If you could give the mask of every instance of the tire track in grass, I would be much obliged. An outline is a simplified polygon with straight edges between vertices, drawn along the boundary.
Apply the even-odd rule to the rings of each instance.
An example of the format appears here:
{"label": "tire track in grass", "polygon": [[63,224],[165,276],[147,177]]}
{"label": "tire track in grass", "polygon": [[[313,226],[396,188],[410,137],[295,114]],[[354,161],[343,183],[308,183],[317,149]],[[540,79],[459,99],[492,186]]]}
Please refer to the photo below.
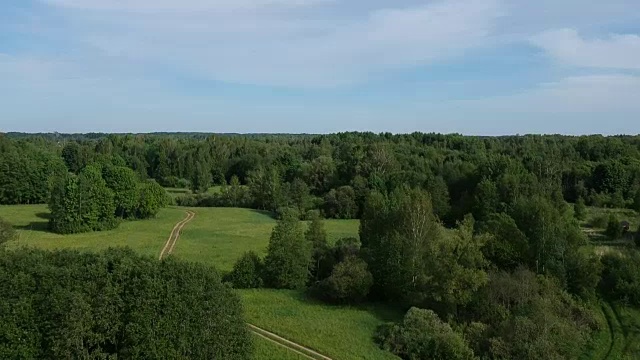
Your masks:
{"label": "tire track in grass", "polygon": [[[249,330],[254,334],[269,341],[296,353],[310,360],[333,360],[311,349],[294,342],[286,339],[278,335],[248,323],[247,324]],[[161,260],[168,255],[172,253],[180,236],[181,232],[185,225],[192,221],[196,214],[188,209],[186,218],[176,224],[173,229],[159,256],[159,260]]]}

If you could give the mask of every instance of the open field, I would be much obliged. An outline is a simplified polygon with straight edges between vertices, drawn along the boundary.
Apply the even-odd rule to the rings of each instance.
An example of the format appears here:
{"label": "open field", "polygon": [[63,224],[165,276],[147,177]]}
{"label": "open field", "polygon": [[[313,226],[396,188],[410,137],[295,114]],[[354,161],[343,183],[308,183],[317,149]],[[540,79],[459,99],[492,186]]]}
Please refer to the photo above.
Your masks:
{"label": "open field", "polygon": [[631,238],[630,234],[625,238],[612,242],[607,239],[604,233],[606,227],[594,227],[591,223],[594,218],[601,218],[605,219],[605,224],[611,214],[615,215],[619,221],[626,221],[630,223],[630,231],[635,232],[640,224],[640,214],[630,209],[612,209],[604,208],[588,207],[585,220],[580,222],[580,225],[584,232],[589,236],[592,241],[601,242],[607,242],[611,245],[615,246],[624,245],[631,243]]}
{"label": "open field", "polygon": [[611,360],[626,359],[631,360],[640,358],[640,310],[617,304],[612,304],[601,300],[599,308],[594,309],[599,316],[602,328],[591,341],[587,350],[581,360]]}
{"label": "open field", "polygon": [[374,344],[372,337],[377,326],[386,321],[398,320],[402,315],[381,307],[370,306],[361,308],[354,307],[329,306],[305,298],[300,292],[295,291],[261,289],[257,290],[239,290],[245,305],[247,321],[306,346],[335,359],[398,359],[393,355],[381,350]]}
{"label": "open field", "polygon": [[48,220],[47,219],[49,212],[46,205],[13,205],[11,206],[0,206],[0,217],[8,221],[18,229],[19,236],[17,240],[8,243],[8,248],[15,248],[23,246],[34,247],[45,249],[53,249],[66,248],[90,251],[99,251],[110,247],[127,246],[142,254],[157,257],[175,224],[185,217],[185,211],[177,208],[168,208],[161,210],[157,217],[153,219],[138,221],[123,221],[118,228],[109,231],[67,235],[55,234],[47,231]]}
{"label": "open field", "polygon": [[[238,258],[246,251],[252,250],[263,256],[266,252],[271,232],[276,222],[268,213],[255,210],[232,208],[191,208],[197,215],[183,230],[179,243],[172,254],[180,259],[199,262],[214,266],[222,271],[230,271]],[[326,220],[325,224],[330,244],[343,237],[358,237],[359,224],[358,220]]]}
{"label": "open field", "polygon": [[281,360],[306,360],[306,358],[267,340],[262,338],[257,335],[253,335],[254,347],[254,360],[272,360],[276,359]]}

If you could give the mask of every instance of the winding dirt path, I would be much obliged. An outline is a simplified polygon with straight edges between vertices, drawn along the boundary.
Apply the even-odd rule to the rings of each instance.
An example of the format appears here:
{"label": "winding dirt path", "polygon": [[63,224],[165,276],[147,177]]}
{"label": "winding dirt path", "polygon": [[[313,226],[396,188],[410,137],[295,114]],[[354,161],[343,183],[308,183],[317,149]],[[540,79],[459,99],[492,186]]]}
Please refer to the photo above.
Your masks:
{"label": "winding dirt path", "polygon": [[159,260],[161,260],[168,255],[172,253],[176,243],[178,240],[183,227],[195,217],[195,213],[192,211],[186,211],[187,215],[186,218],[176,224],[172,230],[172,231],[159,256]]}
{"label": "winding dirt path", "polygon": [[[246,324],[252,333],[277,345],[285,348],[311,360],[334,360],[311,349],[286,339],[278,335],[248,323]],[[185,225],[191,221],[196,215],[194,211],[186,210],[187,216],[181,221],[176,224],[173,229],[159,256],[159,260],[161,260],[168,255],[171,254],[180,236],[181,232]]]}

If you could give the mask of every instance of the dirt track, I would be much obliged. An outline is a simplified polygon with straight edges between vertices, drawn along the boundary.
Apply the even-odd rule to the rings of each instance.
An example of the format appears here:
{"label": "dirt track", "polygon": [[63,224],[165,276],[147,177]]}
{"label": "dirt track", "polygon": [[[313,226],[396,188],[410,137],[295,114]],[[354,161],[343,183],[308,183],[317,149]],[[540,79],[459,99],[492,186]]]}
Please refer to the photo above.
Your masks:
{"label": "dirt track", "polygon": [[[251,332],[260,337],[296,353],[308,359],[315,360],[332,360],[332,359],[302,345],[295,343],[280,336],[258,327],[251,324],[246,324]],[[176,224],[173,229],[159,256],[159,260],[172,253],[179,238],[182,230],[186,224],[190,222],[195,217],[195,213],[192,211],[186,211],[187,215],[186,218]]]}
{"label": "dirt track", "polygon": [[161,260],[166,256],[172,253],[176,243],[180,237],[180,233],[185,225],[189,222],[195,217],[195,213],[191,211],[187,211],[187,217],[181,221],[176,224],[173,229],[159,256],[159,260]]}

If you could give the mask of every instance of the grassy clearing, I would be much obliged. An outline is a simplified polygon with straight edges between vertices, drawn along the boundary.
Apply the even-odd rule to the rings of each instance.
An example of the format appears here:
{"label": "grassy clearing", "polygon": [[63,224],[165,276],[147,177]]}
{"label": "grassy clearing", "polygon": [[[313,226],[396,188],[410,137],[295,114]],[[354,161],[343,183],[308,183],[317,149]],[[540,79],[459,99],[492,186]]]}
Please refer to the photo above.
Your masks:
{"label": "grassy clearing", "polygon": [[[197,216],[184,229],[178,244],[175,249],[173,255],[181,259],[199,262],[214,266],[222,271],[230,271],[234,263],[244,252],[252,250],[263,256],[265,255],[271,233],[276,221],[268,213],[249,209],[227,208],[193,208]],[[355,220],[326,220],[325,224],[329,239],[332,243],[343,237],[358,237],[359,222]]]}
{"label": "grassy clearing", "polygon": [[46,205],[13,205],[11,206],[0,206],[0,216],[14,225],[18,230],[18,239],[7,244],[10,249],[24,246],[31,247],[36,247],[49,250],[65,248],[76,249],[84,251],[98,251],[111,247],[128,246],[142,254],[157,257],[175,224],[185,217],[185,211],[177,208],[162,209],[156,218],[142,221],[125,221],[116,229],[109,231],[67,235],[61,235],[52,233],[47,231],[49,212]]}
{"label": "grassy clearing", "polygon": [[640,310],[617,304],[611,304],[602,300],[595,310],[599,317],[601,324],[601,330],[594,336],[581,360],[601,360],[640,359]]}
{"label": "grassy clearing", "polygon": [[258,289],[260,290],[243,290],[239,291],[245,305],[248,321],[257,326],[262,327],[277,334],[306,346],[335,359],[399,359],[393,355],[378,348],[372,340],[376,327],[386,321],[396,320],[402,315],[383,308],[370,306],[365,308],[329,306],[306,299],[300,292],[292,291]]}
{"label": "grassy clearing", "polygon": [[281,360],[305,360],[306,358],[294,352],[284,348],[257,335],[253,335],[254,345],[254,360],[272,360],[276,359]]}

